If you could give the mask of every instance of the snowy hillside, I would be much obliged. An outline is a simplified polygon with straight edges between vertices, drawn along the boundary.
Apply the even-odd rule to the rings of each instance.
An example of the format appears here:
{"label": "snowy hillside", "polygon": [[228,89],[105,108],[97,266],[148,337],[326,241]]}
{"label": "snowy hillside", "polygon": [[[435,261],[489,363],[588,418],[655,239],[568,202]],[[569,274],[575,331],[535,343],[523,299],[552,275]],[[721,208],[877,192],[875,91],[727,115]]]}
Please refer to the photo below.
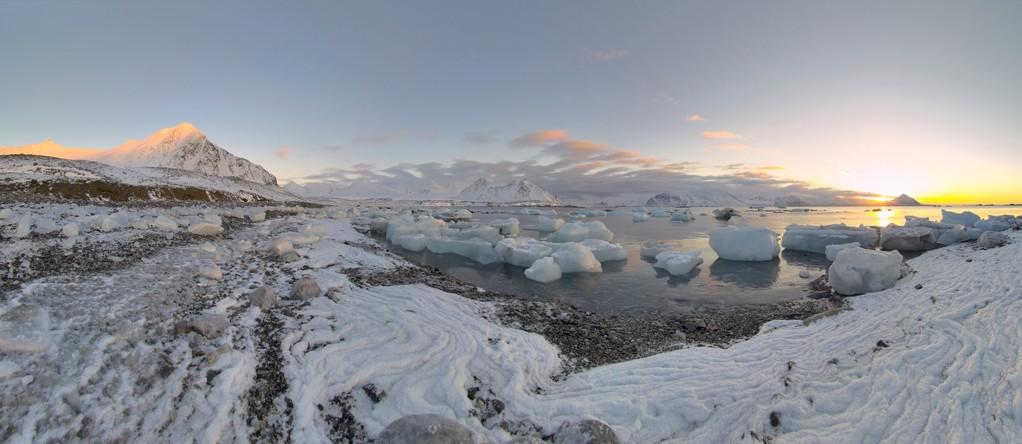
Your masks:
{"label": "snowy hillside", "polygon": [[141,192],[144,200],[179,199],[183,192],[205,191],[202,200],[247,200],[291,201],[302,201],[302,198],[275,185],[252,182],[233,177],[217,177],[179,169],[147,167],[123,168],[87,160],[72,160],[33,155],[0,155],[0,189],[13,191],[53,193],[56,197],[109,199],[111,195],[127,194],[135,198]]}
{"label": "snowy hillside", "polygon": [[277,185],[276,177],[257,164],[234,155],[213,143],[191,123],[182,123],[173,127],[160,129],[142,141],[130,140],[115,148],[108,150],[73,148],[65,147],[50,140],[37,144],[12,147],[0,147],[0,154],[32,154],[76,160],[91,160],[122,167],[154,167],[171,168],[191,171],[211,176],[234,177],[261,184]]}
{"label": "snowy hillside", "polygon": [[506,203],[515,202],[531,202],[554,203],[558,202],[556,197],[542,188],[526,179],[519,180],[503,185],[493,185],[484,178],[480,178],[464,189],[458,194],[457,199],[462,201]]}
{"label": "snowy hillside", "polygon": [[703,189],[699,190],[689,190],[673,193],[661,193],[649,198],[644,205],[651,207],[687,207],[710,206],[743,206],[747,202],[726,191],[717,189]]}

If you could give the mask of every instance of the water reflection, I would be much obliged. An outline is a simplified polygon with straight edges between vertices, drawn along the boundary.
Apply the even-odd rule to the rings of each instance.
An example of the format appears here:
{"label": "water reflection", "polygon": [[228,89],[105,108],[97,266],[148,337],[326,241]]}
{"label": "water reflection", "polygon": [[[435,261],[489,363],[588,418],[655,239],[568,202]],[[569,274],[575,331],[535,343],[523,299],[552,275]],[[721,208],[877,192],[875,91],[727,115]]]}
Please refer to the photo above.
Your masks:
{"label": "water reflection", "polygon": [[874,211],[874,212],[878,218],[878,226],[883,227],[889,225],[894,220],[895,212],[893,209],[885,208],[878,211]]}
{"label": "water reflection", "polygon": [[827,260],[825,255],[816,253],[798,251],[787,249],[783,249],[780,256],[788,265],[801,267],[825,269],[830,266],[830,261]]}
{"label": "water reflection", "polygon": [[681,285],[687,284],[699,275],[702,270],[702,266],[698,266],[685,275],[672,275],[663,269],[657,268],[653,269],[658,279],[665,278],[667,283],[670,288],[675,288]]}
{"label": "water reflection", "polygon": [[780,268],[780,260],[775,258],[771,261],[759,262],[745,262],[717,259],[710,267],[710,276],[715,280],[740,287],[751,288],[766,288],[772,286],[778,279]]}

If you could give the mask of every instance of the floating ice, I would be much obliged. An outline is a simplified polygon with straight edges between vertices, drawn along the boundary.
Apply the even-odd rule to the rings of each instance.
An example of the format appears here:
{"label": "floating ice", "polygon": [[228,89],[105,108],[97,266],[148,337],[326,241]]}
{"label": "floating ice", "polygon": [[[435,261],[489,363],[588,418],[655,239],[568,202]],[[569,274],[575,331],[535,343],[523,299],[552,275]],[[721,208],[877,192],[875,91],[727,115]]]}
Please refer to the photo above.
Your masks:
{"label": "floating ice", "polygon": [[855,295],[883,290],[892,287],[901,276],[900,265],[903,259],[902,255],[897,251],[885,252],[860,248],[849,248],[838,253],[833,263],[828,270],[828,279],[835,292],[844,295]]}
{"label": "floating ice", "polygon": [[499,219],[491,221],[490,224],[498,229],[500,234],[506,236],[517,236],[520,231],[520,226],[518,218],[509,218],[507,219]]}
{"label": "floating ice", "polygon": [[581,244],[572,242],[564,244],[559,246],[552,255],[553,259],[560,267],[562,273],[591,272],[602,272],[602,265],[596,258],[592,251]]}
{"label": "floating ice", "polygon": [[925,227],[901,227],[891,224],[881,230],[881,238],[880,243],[882,248],[886,250],[913,251],[925,251],[936,247],[937,235],[935,230]]}
{"label": "floating ice", "polygon": [[674,251],[664,251],[655,256],[656,261],[652,266],[666,270],[669,274],[677,276],[686,275],[690,273],[693,269],[703,262],[699,251],[686,252]]}
{"label": "floating ice", "polygon": [[861,247],[861,244],[857,242],[849,242],[851,243],[833,244],[827,245],[825,248],[825,252],[826,256],[829,261],[834,261],[838,253],[846,249],[853,248],[857,248]]}
{"label": "floating ice", "polygon": [[652,258],[656,257],[660,253],[670,250],[672,248],[669,244],[662,242],[647,241],[643,243],[640,249],[640,257]]}
{"label": "floating ice", "polygon": [[613,241],[613,234],[601,221],[590,221],[588,222],[573,222],[565,224],[556,232],[549,236],[549,240],[553,242],[579,242],[586,239],[598,239],[608,241]]}
{"label": "floating ice", "polygon": [[633,212],[632,215],[633,222],[644,222],[648,221],[650,217],[648,213],[642,212]]}
{"label": "floating ice", "polygon": [[777,257],[780,251],[777,239],[777,234],[769,229],[756,227],[748,227],[742,228],[730,226],[725,228],[713,231],[710,235],[710,246],[722,259],[738,261],[768,261]]}
{"label": "floating ice", "polygon": [[464,240],[441,238],[427,238],[427,249],[433,253],[442,254],[456,254],[473,260],[481,264],[488,264],[500,261],[500,255],[498,255],[493,246],[487,241],[478,239]]}
{"label": "floating ice", "polygon": [[547,217],[545,216],[538,216],[538,230],[545,232],[551,232],[556,231],[562,227],[566,223],[563,219]]}
{"label": "floating ice", "polygon": [[657,208],[652,211],[650,215],[651,217],[655,217],[659,218],[664,217],[670,217],[670,213],[665,209],[663,209]]}
{"label": "floating ice", "polygon": [[409,251],[420,252],[426,249],[426,237],[422,234],[416,233],[412,234],[402,235],[397,237],[394,242]]}
{"label": "floating ice", "polygon": [[562,278],[562,272],[560,267],[552,257],[544,257],[537,260],[528,268],[524,271],[526,277],[531,280],[543,283],[551,282]]}
{"label": "floating ice", "polygon": [[961,213],[957,213],[942,209],[941,211],[942,217],[941,222],[945,224],[956,225],[962,225],[966,227],[972,227],[977,222],[978,222],[982,219],[974,213],[967,211]]}
{"label": "floating ice", "polygon": [[530,267],[536,261],[541,258],[549,256],[553,253],[553,249],[548,243],[525,237],[526,238],[507,238],[500,241],[495,247],[495,251],[502,257],[504,262],[521,267]]}
{"label": "floating ice", "polygon": [[598,261],[603,262],[627,260],[627,251],[620,245],[597,239],[586,239],[581,242],[582,245],[591,250]]}
{"label": "floating ice", "polygon": [[671,221],[680,222],[688,222],[692,220],[693,216],[689,210],[685,209],[686,210],[680,210],[676,211],[671,214]]}
{"label": "floating ice", "polygon": [[877,245],[878,235],[875,229],[863,227],[849,227],[843,224],[820,226],[796,225],[789,225],[786,229],[782,238],[782,246],[786,249],[824,254],[828,245],[845,244],[855,242],[864,248],[873,248]]}

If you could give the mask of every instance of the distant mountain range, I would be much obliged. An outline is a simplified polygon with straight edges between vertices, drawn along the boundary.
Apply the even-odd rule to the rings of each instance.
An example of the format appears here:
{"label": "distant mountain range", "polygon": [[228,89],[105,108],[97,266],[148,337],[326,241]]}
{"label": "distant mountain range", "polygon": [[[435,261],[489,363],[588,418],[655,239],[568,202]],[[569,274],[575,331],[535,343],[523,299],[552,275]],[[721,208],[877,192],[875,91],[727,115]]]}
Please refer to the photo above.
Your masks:
{"label": "distant mountain range", "polygon": [[526,179],[522,179],[503,185],[494,185],[484,178],[480,178],[464,189],[458,194],[457,199],[462,201],[504,203],[521,202],[531,202],[553,204],[559,202],[556,197],[539,186]]}
{"label": "distant mountain range", "polygon": [[30,154],[48,156],[74,160],[92,160],[115,166],[126,167],[154,167],[179,169],[219,177],[234,177],[261,184],[277,185],[276,177],[257,164],[234,155],[213,143],[191,123],[182,123],[176,126],[159,130],[143,140],[130,140],[112,149],[104,150],[73,148],[65,147],[51,140],[36,144],[13,147],[0,147],[0,154]]}
{"label": "distant mountain range", "polygon": [[686,207],[715,206],[719,207],[758,206],[791,207],[824,206],[866,206],[870,205],[891,206],[916,206],[923,205],[915,199],[904,194],[888,202],[874,202],[860,199],[856,200],[838,199],[822,199],[818,197],[797,195],[792,194],[772,197],[757,196],[749,198],[743,198],[722,190],[705,189],[701,190],[672,193],[668,192],[656,194],[645,201],[645,207]]}

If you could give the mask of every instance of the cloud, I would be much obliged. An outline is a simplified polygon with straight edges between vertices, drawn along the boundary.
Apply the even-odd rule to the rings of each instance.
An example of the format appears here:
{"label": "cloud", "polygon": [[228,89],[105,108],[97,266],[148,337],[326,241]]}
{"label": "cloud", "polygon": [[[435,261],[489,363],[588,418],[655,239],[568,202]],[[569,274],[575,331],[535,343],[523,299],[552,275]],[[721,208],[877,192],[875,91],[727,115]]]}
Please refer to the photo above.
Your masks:
{"label": "cloud", "polygon": [[807,202],[861,204],[870,193],[814,187],[805,182],[776,176],[781,167],[772,165],[758,166],[741,163],[705,167],[696,162],[666,160],[644,155],[637,150],[617,149],[599,141],[572,139],[563,130],[548,130],[524,135],[515,139],[518,145],[539,148],[546,157],[544,162],[537,158],[521,161],[482,162],[463,158],[452,162],[403,163],[382,169],[362,164],[347,168],[332,168],[301,179],[309,191],[345,197],[451,198],[475,179],[482,177],[496,183],[505,183],[526,177],[566,201],[636,204],[657,193],[708,190],[724,190],[740,196],[771,198],[781,196],[797,195]]}
{"label": "cloud", "polygon": [[627,55],[626,51],[614,48],[608,48],[608,49],[593,51],[590,54],[592,59],[598,62],[605,63],[616,59],[621,58]]}
{"label": "cloud", "polygon": [[718,144],[713,146],[715,149],[725,151],[740,151],[748,149],[748,145],[742,144]]}
{"label": "cloud", "polygon": [[741,139],[744,137],[742,135],[730,131],[720,130],[712,130],[710,131],[704,131],[699,135],[705,139],[717,140],[730,139]]}
{"label": "cloud", "polygon": [[692,114],[686,118],[687,121],[692,122],[702,122],[706,120],[704,117],[698,114]]}
{"label": "cloud", "polygon": [[274,155],[281,158],[285,158],[289,157],[292,153],[292,149],[285,147],[280,149],[279,149],[274,152]]}
{"label": "cloud", "polygon": [[474,131],[465,134],[463,138],[463,142],[469,145],[480,146],[491,145],[495,143],[499,140],[494,131]]}
{"label": "cloud", "polygon": [[519,148],[524,147],[534,147],[541,146],[548,143],[567,140],[569,137],[566,131],[559,129],[550,129],[524,135],[512,140],[510,146]]}

